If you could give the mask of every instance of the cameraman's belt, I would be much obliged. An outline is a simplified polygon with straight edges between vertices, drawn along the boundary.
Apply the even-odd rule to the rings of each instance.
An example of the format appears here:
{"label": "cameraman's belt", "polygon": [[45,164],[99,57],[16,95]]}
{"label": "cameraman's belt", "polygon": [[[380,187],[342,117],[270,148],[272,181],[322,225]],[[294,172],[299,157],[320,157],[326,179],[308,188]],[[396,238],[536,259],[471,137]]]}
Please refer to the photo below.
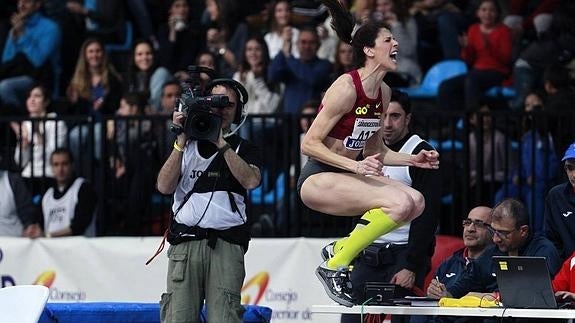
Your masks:
{"label": "cameraman's belt", "polygon": [[167,239],[170,244],[175,245],[185,241],[200,240],[208,239],[208,246],[213,249],[215,247],[218,236],[216,231],[211,229],[207,229],[196,226],[191,227],[183,224],[178,223],[174,221],[171,228],[169,233]]}

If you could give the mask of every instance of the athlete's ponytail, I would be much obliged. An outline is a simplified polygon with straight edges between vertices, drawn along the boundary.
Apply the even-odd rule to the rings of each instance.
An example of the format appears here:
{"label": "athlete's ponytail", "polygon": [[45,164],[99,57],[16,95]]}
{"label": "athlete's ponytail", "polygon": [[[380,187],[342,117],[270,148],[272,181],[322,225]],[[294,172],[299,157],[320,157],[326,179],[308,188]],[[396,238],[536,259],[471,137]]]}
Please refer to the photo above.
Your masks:
{"label": "athlete's ponytail", "polygon": [[335,31],[339,38],[341,40],[349,44],[353,43],[352,42],[352,37],[353,29],[356,23],[354,18],[352,14],[337,0],[320,0],[328,9],[332,18],[331,26]]}
{"label": "athlete's ponytail", "polygon": [[[375,47],[375,40],[382,28],[390,29],[387,25],[381,21],[371,20],[358,27],[357,28],[353,15],[337,0],[320,0],[328,9],[332,18],[331,26],[336,32],[340,40],[341,40],[352,45],[353,51],[354,64],[359,67],[364,66],[366,59],[365,53],[363,51],[364,47]],[[354,32],[354,27],[357,30]]]}

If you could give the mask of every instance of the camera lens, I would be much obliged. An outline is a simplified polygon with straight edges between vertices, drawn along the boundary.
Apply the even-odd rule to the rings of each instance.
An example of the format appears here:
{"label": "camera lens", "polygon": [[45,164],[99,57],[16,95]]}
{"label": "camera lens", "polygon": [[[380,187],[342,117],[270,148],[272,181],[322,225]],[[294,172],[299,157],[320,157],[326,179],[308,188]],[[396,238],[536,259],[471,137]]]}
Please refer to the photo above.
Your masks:
{"label": "camera lens", "polygon": [[204,134],[209,133],[212,129],[213,123],[210,117],[210,115],[204,114],[197,114],[192,117],[191,124],[192,129],[198,134]]}

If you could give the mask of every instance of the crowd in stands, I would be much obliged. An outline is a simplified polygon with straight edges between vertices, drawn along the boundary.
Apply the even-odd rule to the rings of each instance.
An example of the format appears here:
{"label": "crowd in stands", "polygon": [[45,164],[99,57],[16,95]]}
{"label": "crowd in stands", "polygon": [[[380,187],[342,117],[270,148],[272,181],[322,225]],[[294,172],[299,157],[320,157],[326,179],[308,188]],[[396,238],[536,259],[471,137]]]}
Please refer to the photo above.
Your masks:
{"label": "crowd in stands", "polygon": [[[51,0],[8,0],[0,17],[0,116],[12,118],[1,135],[3,163],[19,171],[31,196],[42,196],[56,177],[50,166],[51,153],[62,147],[69,147],[77,175],[87,177],[94,165],[105,165],[106,182],[92,184],[104,189],[116,219],[121,218],[115,234],[138,233],[130,225],[142,210],[154,192],[153,181],[158,166],[170,148],[169,118],[184,82],[190,78],[187,66],[195,64],[213,68],[217,77],[234,78],[248,89],[249,128],[239,130],[257,144],[268,145],[286,124],[270,123],[264,116],[299,116],[308,102],[318,102],[331,81],[354,67],[352,47],[338,40],[325,7],[315,0],[252,1],[224,0],[124,0],[61,1]],[[517,197],[527,204],[534,232],[543,232],[544,199],[547,192],[561,177],[559,156],[575,138],[566,130],[565,118],[549,117],[549,113],[570,113],[575,93],[569,68],[574,63],[575,23],[570,18],[575,12],[575,5],[569,1],[545,0],[534,1],[382,0],[341,0],[350,10],[358,23],[370,19],[385,21],[399,43],[398,70],[386,76],[385,80],[391,87],[415,87],[421,83],[427,71],[436,63],[447,60],[463,60],[468,67],[467,72],[441,82],[433,105],[442,110],[468,113],[468,145],[470,205],[491,205],[508,197]],[[518,132],[512,133],[502,130],[501,119],[493,119],[491,114],[499,111],[525,112]],[[491,87],[513,87],[516,95],[502,102],[485,94]],[[517,140],[521,156],[517,162],[508,162],[510,142]],[[285,140],[278,149],[291,149],[299,140]],[[293,169],[303,163],[279,161],[280,165]],[[296,125],[294,131],[293,138],[299,138],[302,130]],[[279,172],[273,170],[272,181]]]}

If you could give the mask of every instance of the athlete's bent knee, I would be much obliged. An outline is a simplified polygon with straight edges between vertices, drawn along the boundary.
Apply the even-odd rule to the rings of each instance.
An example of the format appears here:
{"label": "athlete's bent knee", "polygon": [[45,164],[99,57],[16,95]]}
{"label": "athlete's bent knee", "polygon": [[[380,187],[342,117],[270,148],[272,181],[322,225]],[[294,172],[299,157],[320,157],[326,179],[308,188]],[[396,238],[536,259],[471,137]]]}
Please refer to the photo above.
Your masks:
{"label": "athlete's bent knee", "polygon": [[390,214],[395,221],[401,222],[405,222],[409,221],[412,215],[414,208],[414,202],[410,195],[406,193],[402,192],[398,192],[395,195],[394,201],[392,201],[392,205],[390,205]]}

